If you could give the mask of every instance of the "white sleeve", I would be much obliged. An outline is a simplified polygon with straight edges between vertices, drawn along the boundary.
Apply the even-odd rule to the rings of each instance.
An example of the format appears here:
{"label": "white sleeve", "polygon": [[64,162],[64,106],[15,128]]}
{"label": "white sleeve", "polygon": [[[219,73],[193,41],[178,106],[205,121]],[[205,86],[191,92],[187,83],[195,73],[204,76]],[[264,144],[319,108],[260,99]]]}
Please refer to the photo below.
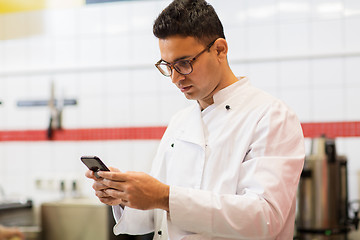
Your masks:
{"label": "white sleeve", "polygon": [[113,215],[116,222],[117,223],[121,217],[123,213],[124,209],[119,205],[115,205],[117,206],[112,206]]}
{"label": "white sleeve", "polygon": [[152,210],[142,211],[144,210],[139,210],[127,207],[123,209],[119,206],[113,207],[113,211],[116,222],[116,224],[113,229],[115,235],[121,234],[140,235],[150,233],[154,231],[154,211]]}

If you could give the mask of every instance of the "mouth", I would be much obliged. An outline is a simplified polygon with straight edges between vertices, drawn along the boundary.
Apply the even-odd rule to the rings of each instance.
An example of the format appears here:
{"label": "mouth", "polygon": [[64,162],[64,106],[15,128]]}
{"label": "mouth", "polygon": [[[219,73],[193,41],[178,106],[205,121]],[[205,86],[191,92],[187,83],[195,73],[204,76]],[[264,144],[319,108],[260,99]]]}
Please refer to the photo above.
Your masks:
{"label": "mouth", "polygon": [[180,89],[182,93],[183,92],[184,93],[189,91],[192,87],[193,86],[189,86],[183,87],[181,85]]}

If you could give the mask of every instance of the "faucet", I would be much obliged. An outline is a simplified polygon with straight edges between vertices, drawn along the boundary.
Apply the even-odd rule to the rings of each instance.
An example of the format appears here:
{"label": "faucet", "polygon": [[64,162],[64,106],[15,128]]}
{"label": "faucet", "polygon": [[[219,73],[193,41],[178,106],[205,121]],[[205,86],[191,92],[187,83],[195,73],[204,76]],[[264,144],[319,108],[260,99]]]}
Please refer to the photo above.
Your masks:
{"label": "faucet", "polygon": [[62,113],[64,104],[64,100],[61,96],[61,98],[56,100],[55,97],[55,90],[54,81],[52,81],[51,84],[51,96],[48,105],[50,109],[50,118],[47,133],[48,140],[53,138],[53,130],[58,130],[62,129]]}

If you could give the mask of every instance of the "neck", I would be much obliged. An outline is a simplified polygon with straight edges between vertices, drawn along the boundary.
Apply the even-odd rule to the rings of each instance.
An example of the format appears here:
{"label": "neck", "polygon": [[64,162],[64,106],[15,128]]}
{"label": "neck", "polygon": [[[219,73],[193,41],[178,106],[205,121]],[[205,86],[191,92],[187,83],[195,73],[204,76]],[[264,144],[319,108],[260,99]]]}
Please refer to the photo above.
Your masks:
{"label": "neck", "polygon": [[200,100],[198,100],[198,102],[201,108],[201,110],[203,110],[214,103],[213,95],[222,89],[223,89],[238,81],[238,79],[233,73],[229,67],[229,70],[226,75],[225,73],[222,78],[219,82],[219,83],[209,95],[207,98]]}

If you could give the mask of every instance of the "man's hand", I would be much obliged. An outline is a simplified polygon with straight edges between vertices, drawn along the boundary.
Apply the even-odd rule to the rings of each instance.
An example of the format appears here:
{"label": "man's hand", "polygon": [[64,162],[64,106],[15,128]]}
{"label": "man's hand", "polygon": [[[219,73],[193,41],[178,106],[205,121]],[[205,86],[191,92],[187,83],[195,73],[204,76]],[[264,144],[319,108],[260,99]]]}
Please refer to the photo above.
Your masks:
{"label": "man's hand", "polygon": [[156,208],[163,209],[167,211],[169,210],[169,186],[161,182],[147,174],[142,172],[129,172],[123,173],[119,171],[112,171],[108,172],[104,171],[98,173],[98,175],[103,178],[97,182],[96,188],[101,189],[101,193],[96,192],[98,197],[107,198],[107,202],[112,203],[109,205],[121,204],[122,206],[126,206],[137,209],[144,210],[154,209]]}
{"label": "man's hand", "polygon": [[[123,208],[124,206],[121,199],[117,199],[110,196],[106,194],[105,190],[109,188],[109,187],[103,184],[102,181],[104,179],[100,178],[96,178],[93,171],[89,170],[85,172],[85,175],[86,177],[94,180],[93,189],[95,190],[95,194],[99,199],[102,203],[113,206],[118,205],[122,205]],[[118,169],[109,167],[110,171],[115,172],[120,172]]]}
{"label": "man's hand", "polygon": [[118,169],[110,167],[110,172],[105,171],[101,171],[97,173],[101,178],[95,178],[93,171],[88,170],[85,175],[89,178],[94,180],[93,189],[95,190],[95,194],[102,203],[113,206],[116,205],[126,206],[137,209],[146,210],[158,208],[168,211],[169,209],[169,186],[160,182],[156,179],[145,173],[139,172],[131,172],[121,173]]}

